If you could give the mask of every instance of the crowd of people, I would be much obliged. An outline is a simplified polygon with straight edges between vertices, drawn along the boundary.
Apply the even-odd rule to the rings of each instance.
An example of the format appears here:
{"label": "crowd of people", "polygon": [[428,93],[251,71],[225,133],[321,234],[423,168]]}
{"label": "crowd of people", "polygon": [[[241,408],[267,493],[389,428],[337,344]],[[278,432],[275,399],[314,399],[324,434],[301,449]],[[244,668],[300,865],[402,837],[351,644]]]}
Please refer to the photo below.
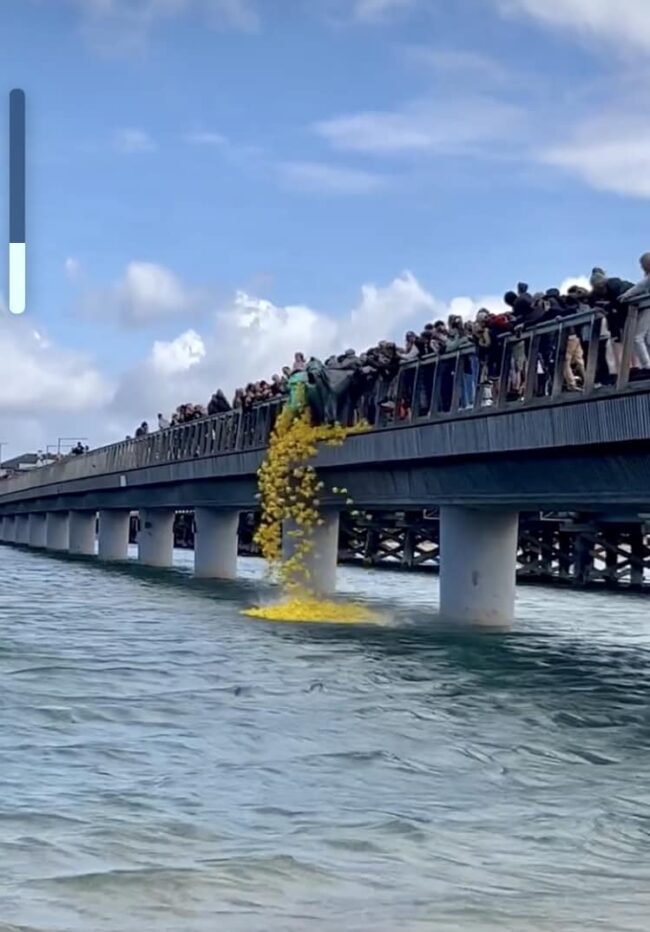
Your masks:
{"label": "crowd of people", "polygon": [[[644,278],[637,284],[608,274],[601,268],[593,268],[588,287],[573,285],[563,295],[557,287],[533,294],[523,281],[504,295],[504,311],[495,313],[481,307],[472,321],[456,315],[427,324],[420,333],[407,331],[403,346],[385,340],[359,354],[353,348],[322,361],[296,352],[292,363],[270,378],[237,389],[231,403],[220,389],[213,394],[206,406],[186,403],[178,406],[169,419],[158,413],[158,430],[234,410],[249,411],[257,405],[284,397],[291,403],[304,391],[316,417],[327,422],[351,422],[362,416],[374,421],[378,410],[395,419],[408,416],[412,404],[429,409],[434,388],[424,377],[416,386],[415,368],[404,364],[442,356],[438,378],[439,410],[449,410],[454,382],[459,382],[459,406],[464,409],[493,404],[500,385],[512,398],[523,397],[532,367],[535,394],[550,394],[558,366],[565,391],[581,392],[585,381],[587,355],[592,336],[591,315],[580,319],[580,313],[597,311],[600,323],[595,378],[596,385],[615,384],[621,363],[623,341],[629,307],[649,299],[638,314],[634,338],[633,368],[650,376],[650,252],[640,257]],[[540,324],[576,317],[576,325],[565,327],[565,339],[559,354],[557,327],[540,334],[533,352],[529,331]],[[145,421],[135,431],[136,438],[150,433]],[[461,380],[455,380],[457,365],[462,366]],[[508,345],[508,358],[503,350]]]}

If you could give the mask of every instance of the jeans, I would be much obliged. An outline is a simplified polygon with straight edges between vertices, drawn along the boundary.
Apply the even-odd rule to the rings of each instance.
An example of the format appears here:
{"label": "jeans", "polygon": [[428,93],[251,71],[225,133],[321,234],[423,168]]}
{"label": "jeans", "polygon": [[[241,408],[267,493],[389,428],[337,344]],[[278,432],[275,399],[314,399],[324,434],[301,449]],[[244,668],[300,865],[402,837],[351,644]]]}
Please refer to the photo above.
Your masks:
{"label": "jeans", "polygon": [[473,407],[475,401],[479,372],[479,363],[478,356],[475,354],[461,362],[462,365],[468,366],[469,371],[463,371],[461,386],[461,408],[469,408]]}
{"label": "jeans", "polygon": [[649,350],[650,344],[650,307],[644,309],[639,312],[634,340],[635,348],[635,352],[641,369],[650,369],[650,354]]}

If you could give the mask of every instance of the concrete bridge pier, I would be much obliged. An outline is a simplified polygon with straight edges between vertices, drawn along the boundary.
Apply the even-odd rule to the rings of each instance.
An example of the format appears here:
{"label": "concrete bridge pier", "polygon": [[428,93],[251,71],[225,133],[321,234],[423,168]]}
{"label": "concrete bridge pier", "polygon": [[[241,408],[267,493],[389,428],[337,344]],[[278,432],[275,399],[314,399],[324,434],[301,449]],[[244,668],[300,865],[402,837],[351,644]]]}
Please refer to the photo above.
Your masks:
{"label": "concrete bridge pier", "polygon": [[484,511],[446,505],[440,509],[440,614],[445,619],[486,626],[507,627],[513,622],[514,617],[518,531],[518,513]]}
{"label": "concrete bridge pier", "polygon": [[195,575],[200,578],[209,578],[229,580],[237,578],[237,563],[239,516],[239,511],[227,511],[204,507],[196,507],[195,512],[194,567]]}
{"label": "concrete bridge pier", "polygon": [[94,555],[95,551],[95,538],[96,516],[96,512],[71,511],[69,521],[69,550],[71,554],[80,555]]}
{"label": "concrete bridge pier", "polygon": [[23,514],[17,516],[16,521],[16,543],[23,545],[29,545],[29,515],[21,515]]}
{"label": "concrete bridge pier", "polygon": [[0,518],[0,542],[6,542],[7,518],[5,515]]}
{"label": "concrete bridge pier", "polygon": [[[305,564],[310,573],[309,585],[314,593],[323,596],[333,594],[336,590],[336,575],[339,535],[339,512],[334,510],[327,510],[321,513],[322,525],[314,527],[312,532],[313,548],[305,560]],[[283,529],[283,560],[289,559],[295,550],[296,544],[295,539],[288,535],[293,530],[297,530],[294,522],[285,522]]]}
{"label": "concrete bridge pier", "polygon": [[58,551],[67,551],[69,546],[69,516],[68,512],[48,512],[46,518],[46,547],[51,550]]}
{"label": "concrete bridge pier", "polygon": [[15,520],[15,516],[11,515],[9,516],[5,516],[3,524],[3,541],[7,543],[15,543],[16,524]]}
{"label": "concrete bridge pier", "polygon": [[138,560],[144,565],[155,567],[168,567],[172,565],[173,559],[173,527],[175,513],[173,509],[140,509],[140,528],[138,536]]}
{"label": "concrete bridge pier", "polygon": [[118,510],[108,509],[99,511],[98,550],[99,559],[107,561],[119,561],[126,560],[128,556],[130,511],[122,509]]}
{"label": "concrete bridge pier", "polygon": [[29,515],[29,546],[36,548],[46,548],[46,515],[42,513],[33,513]]}

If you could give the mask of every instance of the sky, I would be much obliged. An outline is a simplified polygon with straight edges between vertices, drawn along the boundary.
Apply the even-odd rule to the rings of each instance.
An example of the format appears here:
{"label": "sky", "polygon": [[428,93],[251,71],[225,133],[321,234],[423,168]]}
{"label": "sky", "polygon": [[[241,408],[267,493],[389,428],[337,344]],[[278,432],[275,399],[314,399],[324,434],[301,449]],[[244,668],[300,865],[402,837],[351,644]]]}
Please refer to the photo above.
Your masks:
{"label": "sky", "polygon": [[[472,314],[479,306],[498,307],[504,291],[526,280],[534,290],[589,274],[594,266],[637,280],[639,255],[650,248],[647,213],[650,198],[650,3],[647,0],[1,0],[0,90],[5,87],[7,107],[0,107],[0,170],[7,171],[9,90],[22,86],[27,96],[27,310],[19,319],[6,311],[6,271],[0,271],[0,440],[4,457],[56,445],[59,437],[86,437],[90,447],[131,435],[142,419],[152,422],[184,401],[203,402],[219,387],[231,392],[239,383],[269,377],[299,350],[322,357],[353,346],[358,350],[453,312]],[[7,184],[0,184],[0,217],[8,217]]]}

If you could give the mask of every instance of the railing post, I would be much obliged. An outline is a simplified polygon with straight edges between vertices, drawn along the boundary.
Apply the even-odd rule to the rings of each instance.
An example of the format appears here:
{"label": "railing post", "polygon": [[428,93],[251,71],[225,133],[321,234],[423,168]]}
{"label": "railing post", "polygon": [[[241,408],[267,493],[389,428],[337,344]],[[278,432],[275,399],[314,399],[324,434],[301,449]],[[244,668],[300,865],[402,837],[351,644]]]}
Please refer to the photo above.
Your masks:
{"label": "railing post", "polygon": [[507,403],[508,389],[510,373],[510,364],[512,356],[511,347],[512,349],[511,337],[507,336],[503,342],[501,358],[501,365],[500,369],[498,395],[496,405],[497,409],[504,409]]}
{"label": "railing post", "polygon": [[622,356],[619,368],[616,387],[619,391],[627,387],[629,383],[630,369],[633,355],[634,343],[638,320],[639,309],[637,304],[631,304],[628,309],[624,331]]}
{"label": "railing post", "polygon": [[234,450],[239,452],[242,448],[243,432],[244,411],[243,407],[238,411],[237,418],[237,422],[235,426],[235,435]]}
{"label": "railing post", "polygon": [[524,390],[524,403],[528,403],[536,396],[537,378],[537,368],[540,339],[540,334],[533,331],[529,341],[529,350],[527,362],[525,387]]}
{"label": "railing post", "polygon": [[583,392],[587,394],[591,393],[594,389],[599,353],[599,347],[603,322],[603,317],[599,314],[594,314],[591,324],[587,362],[585,373],[585,380],[583,388]]}
{"label": "railing post", "polygon": [[433,372],[431,384],[431,396],[430,398],[427,419],[430,420],[439,413],[438,394],[439,396],[439,383],[440,361],[437,357],[433,366]]}
{"label": "railing post", "polygon": [[449,414],[453,414],[458,412],[461,391],[464,375],[464,358],[461,354],[460,349],[456,353],[451,402]]}
{"label": "railing post", "polygon": [[564,326],[563,322],[559,322],[558,334],[555,357],[555,362],[551,392],[551,398],[557,398],[562,393],[564,382],[564,367],[566,355],[567,332]]}

